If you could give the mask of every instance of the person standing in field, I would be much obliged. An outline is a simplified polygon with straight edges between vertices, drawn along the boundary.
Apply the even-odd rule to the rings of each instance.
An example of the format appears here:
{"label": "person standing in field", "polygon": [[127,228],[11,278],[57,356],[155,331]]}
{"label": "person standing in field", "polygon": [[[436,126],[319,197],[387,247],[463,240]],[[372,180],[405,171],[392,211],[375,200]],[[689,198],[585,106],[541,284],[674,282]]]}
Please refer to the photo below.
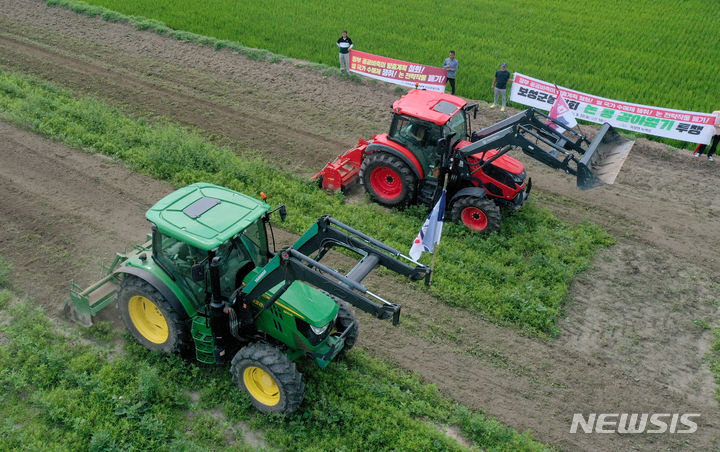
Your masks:
{"label": "person standing in field", "polygon": [[353,42],[348,36],[346,30],[342,30],[342,35],[337,41],[337,45],[339,49],[339,55],[340,69],[342,73],[349,71],[349,51],[353,46]]}
{"label": "person standing in field", "polygon": [[442,66],[446,71],[447,80],[451,87],[451,94],[455,94],[456,85],[455,82],[456,76],[456,72],[458,68],[458,62],[455,58],[455,51],[450,49],[448,58],[445,59]]}
{"label": "person standing in field", "polygon": [[[708,152],[708,157],[707,157],[709,161],[714,161],[713,155],[716,153],[717,148],[720,141],[720,110],[712,112],[715,117],[714,127],[715,129],[715,134],[712,138],[710,148]],[[694,156],[696,158],[703,154],[707,146],[706,144],[700,144],[696,149]]]}
{"label": "person standing in field", "polygon": [[506,102],[506,93],[507,83],[510,77],[510,73],[507,70],[507,63],[503,62],[500,67],[500,70],[496,71],[494,79],[492,83],[492,87],[494,91],[494,99],[493,103],[489,108],[494,108],[498,102],[498,96],[501,95],[502,97],[502,102],[501,111],[505,112]]}

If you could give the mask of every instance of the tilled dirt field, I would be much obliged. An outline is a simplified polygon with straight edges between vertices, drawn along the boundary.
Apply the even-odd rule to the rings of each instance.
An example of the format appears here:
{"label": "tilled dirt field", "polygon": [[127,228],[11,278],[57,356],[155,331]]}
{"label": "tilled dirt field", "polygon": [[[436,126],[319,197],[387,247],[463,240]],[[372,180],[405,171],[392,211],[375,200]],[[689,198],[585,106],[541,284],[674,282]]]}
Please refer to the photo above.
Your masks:
{"label": "tilled dirt field", "polygon": [[[395,279],[375,278],[372,283],[391,299],[404,301],[401,327],[363,317],[360,347],[412,370],[461,403],[488,413],[514,428],[531,431],[539,439],[566,450],[671,449],[711,450],[720,447],[720,426],[712,376],[702,362],[712,336],[697,323],[719,323],[720,281],[715,240],[720,204],[715,187],[720,168],[706,161],[642,139],[637,142],[615,185],[581,193],[569,177],[521,157],[534,181],[534,201],[570,221],[592,220],[612,232],[619,244],[599,254],[591,268],[574,281],[558,340],[537,340],[440,304],[416,285],[399,285]],[[268,162],[308,176],[360,138],[387,129],[390,103],[397,97],[393,88],[374,83],[353,83],[286,61],[274,64],[251,61],[238,54],[180,43],[124,25],[104,22],[28,0],[0,1],[0,68],[29,73],[120,106],[132,114],[165,116],[201,129],[210,140],[232,146],[238,153],[259,152]],[[0,122],[0,254],[14,263],[13,278],[20,290],[58,317],[71,279],[85,285],[98,276],[99,262],[143,239],[148,230],[143,211],[173,188],[134,173],[105,158],[70,149]],[[698,431],[692,435],[569,434],[572,413],[624,413],[701,413]],[[493,124],[502,117],[481,103],[478,126]]]}

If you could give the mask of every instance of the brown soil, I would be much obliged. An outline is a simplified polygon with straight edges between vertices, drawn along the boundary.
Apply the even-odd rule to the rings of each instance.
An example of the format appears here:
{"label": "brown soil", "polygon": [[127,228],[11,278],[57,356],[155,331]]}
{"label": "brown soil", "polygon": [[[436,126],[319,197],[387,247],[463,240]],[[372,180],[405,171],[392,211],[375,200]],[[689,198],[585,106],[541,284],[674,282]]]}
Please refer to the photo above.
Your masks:
{"label": "brown soil", "polygon": [[[720,440],[719,413],[712,376],[702,361],[712,338],[699,324],[718,325],[720,280],[714,239],[720,207],[714,184],[720,173],[719,166],[640,138],[614,186],[583,192],[576,189],[572,179],[521,156],[534,180],[534,201],[570,221],[592,220],[611,231],[619,243],[597,256],[590,269],[575,279],[560,326],[563,332],[556,340],[538,340],[440,303],[415,284],[400,284],[393,278],[375,277],[368,283],[389,299],[402,300],[404,316],[400,328],[362,316],[361,348],[417,372],[446,394],[517,429],[531,431],[538,439],[565,450],[672,449],[717,450]],[[96,96],[133,114],[165,116],[200,129],[212,141],[230,146],[239,153],[261,152],[261,157],[290,171],[308,176],[359,139],[387,129],[389,106],[397,96],[393,87],[377,83],[356,83],[325,75],[298,62],[259,63],[234,53],[181,43],[122,24],[108,23],[29,0],[0,1],[0,68],[30,73],[85,94]],[[100,261],[112,259],[114,253],[142,240],[148,230],[143,211],[173,187],[137,174],[104,157],[82,153],[0,122],[0,254],[14,264],[13,280],[18,288],[44,307],[50,315],[59,316],[71,279],[84,285],[98,277]],[[698,432],[691,435],[569,434],[570,420],[575,413],[701,412]],[[490,125],[502,117],[482,103],[477,125]]]}

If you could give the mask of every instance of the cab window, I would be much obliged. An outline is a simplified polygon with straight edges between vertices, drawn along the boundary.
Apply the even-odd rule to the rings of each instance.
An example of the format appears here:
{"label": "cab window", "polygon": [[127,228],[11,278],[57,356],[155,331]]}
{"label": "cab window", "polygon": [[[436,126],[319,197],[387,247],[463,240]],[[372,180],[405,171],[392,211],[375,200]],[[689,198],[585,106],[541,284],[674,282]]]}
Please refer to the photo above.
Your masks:
{"label": "cab window", "polygon": [[267,238],[265,226],[260,218],[256,222],[247,227],[241,236],[242,241],[249,251],[249,256],[254,262],[256,266],[263,266],[267,264],[268,260],[268,251]]}
{"label": "cab window", "polygon": [[157,259],[163,264],[181,272],[190,272],[191,267],[205,258],[207,253],[195,247],[159,232],[156,232],[154,240],[154,247]]}
{"label": "cab window", "polygon": [[441,136],[441,128],[434,124],[408,117],[398,115],[393,122],[389,136],[396,141],[419,153],[429,157],[435,154],[437,149],[437,143]]}
{"label": "cab window", "polygon": [[446,135],[453,133],[455,133],[453,140],[463,139],[467,139],[467,133],[466,114],[464,110],[459,110],[456,114],[449,119],[445,126]]}

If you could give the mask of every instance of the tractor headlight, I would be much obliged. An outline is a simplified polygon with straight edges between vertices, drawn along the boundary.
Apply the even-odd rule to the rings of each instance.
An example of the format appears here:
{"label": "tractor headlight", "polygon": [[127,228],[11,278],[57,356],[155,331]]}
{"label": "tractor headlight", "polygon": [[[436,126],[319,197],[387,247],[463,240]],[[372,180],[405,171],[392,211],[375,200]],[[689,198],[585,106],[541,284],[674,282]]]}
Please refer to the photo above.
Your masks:
{"label": "tractor headlight", "polygon": [[517,185],[523,185],[521,184],[525,181],[526,175],[526,170],[524,170],[519,174],[510,173],[513,180]]}
{"label": "tractor headlight", "polygon": [[334,324],[334,320],[321,327],[316,327],[297,317],[296,318],[296,324],[298,329],[303,336],[308,339],[311,345],[315,346],[319,344],[324,340],[325,340],[332,330]]}
{"label": "tractor headlight", "polygon": [[322,336],[327,330],[330,326],[330,323],[329,323],[322,327],[316,327],[312,325],[309,325],[311,330],[314,334],[318,336]]}

